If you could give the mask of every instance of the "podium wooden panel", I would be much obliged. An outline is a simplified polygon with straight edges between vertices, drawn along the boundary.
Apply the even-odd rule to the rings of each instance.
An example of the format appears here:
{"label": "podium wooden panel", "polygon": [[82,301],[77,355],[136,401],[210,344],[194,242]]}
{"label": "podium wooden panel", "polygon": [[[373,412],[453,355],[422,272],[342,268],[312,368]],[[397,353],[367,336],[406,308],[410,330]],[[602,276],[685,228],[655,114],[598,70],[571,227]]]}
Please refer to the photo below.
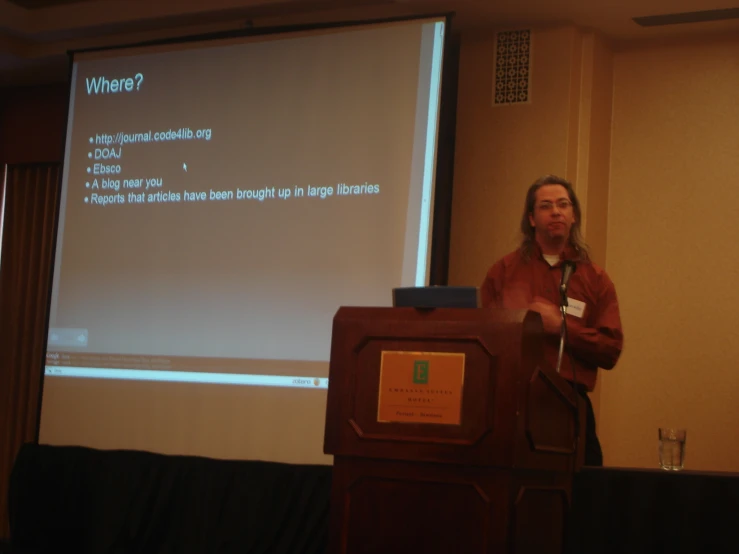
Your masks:
{"label": "podium wooden panel", "polygon": [[[329,554],[456,553],[560,553],[572,486],[572,475],[582,462],[582,449],[576,448],[576,421],[583,437],[584,410],[569,384],[543,363],[542,350],[544,337],[540,316],[536,313],[480,309],[341,308],[334,318],[324,445],[325,452],[334,455]],[[381,377],[398,379],[396,366],[382,365],[389,353],[412,353],[420,359],[431,359],[423,380],[382,393],[407,392],[408,402],[436,402],[438,394],[454,397],[454,387],[439,388],[440,373],[433,367],[442,354],[464,355],[464,376],[460,387],[461,407],[457,424],[379,420]],[[421,411],[398,407],[398,417]]]}

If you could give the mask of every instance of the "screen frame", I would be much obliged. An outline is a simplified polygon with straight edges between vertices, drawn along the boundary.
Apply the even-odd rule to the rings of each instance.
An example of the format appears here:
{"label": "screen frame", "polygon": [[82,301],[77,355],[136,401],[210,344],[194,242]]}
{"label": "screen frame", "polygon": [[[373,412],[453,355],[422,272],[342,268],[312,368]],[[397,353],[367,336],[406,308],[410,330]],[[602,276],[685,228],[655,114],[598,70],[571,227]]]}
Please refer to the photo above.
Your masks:
{"label": "screen frame", "polygon": [[[428,286],[442,286],[448,284],[448,272],[455,145],[460,46],[459,36],[453,32],[452,24],[455,12],[439,12],[395,17],[335,21],[304,24],[255,27],[182,36],[78,49],[68,50],[68,82],[66,104],[69,108],[72,95],[75,55],[80,54],[212,41],[296,33],[315,30],[335,29],[427,19],[443,19],[445,23],[443,46],[443,60],[438,120],[434,193],[428,271]],[[43,342],[44,343],[38,397],[34,441],[39,441],[41,427],[45,378],[45,362],[48,349],[48,337],[56,261],[61,205],[61,200],[57,205],[52,239],[51,270],[48,276],[48,290]],[[61,189],[64,177],[64,162],[68,147],[66,138],[70,119],[67,114],[64,126],[64,143],[61,154],[61,166],[57,186]]]}

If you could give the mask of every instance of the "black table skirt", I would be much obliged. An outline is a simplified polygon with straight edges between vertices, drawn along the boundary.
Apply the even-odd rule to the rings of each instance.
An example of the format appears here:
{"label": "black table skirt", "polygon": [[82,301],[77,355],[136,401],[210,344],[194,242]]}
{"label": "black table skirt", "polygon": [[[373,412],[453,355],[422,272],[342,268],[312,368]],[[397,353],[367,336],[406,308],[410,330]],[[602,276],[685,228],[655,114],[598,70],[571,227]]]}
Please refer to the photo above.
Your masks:
{"label": "black table skirt", "polygon": [[328,520],[331,467],[294,465],[252,461],[226,461],[184,456],[167,456],[135,451],[100,451],[83,448],[25,445],[16,460],[11,478],[9,501],[11,540],[14,552],[122,553],[227,553],[231,552],[298,553],[325,553],[328,536]]}
{"label": "black table skirt", "polygon": [[570,552],[586,554],[605,554],[716,553],[739,554],[739,474],[686,471],[670,473],[660,469],[648,470],[608,468],[585,468],[576,477],[574,483]]}
{"label": "black table skirt", "polygon": [[[103,451],[74,447],[28,445],[22,447],[11,476],[9,502],[13,552],[140,553],[324,553],[327,545],[331,467],[251,461],[228,461],[127,451]],[[691,472],[669,473],[659,470],[585,468],[575,478],[567,544],[568,554],[739,553],[739,475]]]}

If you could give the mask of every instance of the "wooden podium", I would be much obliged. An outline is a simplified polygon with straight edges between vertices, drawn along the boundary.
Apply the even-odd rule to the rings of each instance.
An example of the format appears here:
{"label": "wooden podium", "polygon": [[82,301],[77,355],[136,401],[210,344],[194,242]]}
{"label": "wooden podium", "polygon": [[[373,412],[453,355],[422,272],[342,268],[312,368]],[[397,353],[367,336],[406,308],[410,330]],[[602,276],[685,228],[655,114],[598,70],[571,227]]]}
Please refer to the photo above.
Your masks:
{"label": "wooden podium", "polygon": [[539,313],[480,309],[340,308],[334,318],[325,432],[324,452],[334,455],[329,554],[561,553],[574,473],[582,463],[582,448],[576,448],[576,421],[583,437],[584,402],[576,403],[574,390],[552,368],[543,366],[542,349],[545,338]]}

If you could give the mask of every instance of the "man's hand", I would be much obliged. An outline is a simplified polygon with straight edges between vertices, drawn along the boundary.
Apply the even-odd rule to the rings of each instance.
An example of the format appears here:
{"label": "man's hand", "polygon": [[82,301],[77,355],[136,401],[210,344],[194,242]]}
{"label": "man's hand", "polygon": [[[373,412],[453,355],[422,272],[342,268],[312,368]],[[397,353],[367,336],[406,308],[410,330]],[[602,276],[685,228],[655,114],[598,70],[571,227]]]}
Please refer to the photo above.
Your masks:
{"label": "man's hand", "polygon": [[541,315],[543,322],[543,326],[546,333],[559,335],[562,321],[559,307],[548,300],[537,296],[533,300],[528,307],[529,310],[537,312]]}

